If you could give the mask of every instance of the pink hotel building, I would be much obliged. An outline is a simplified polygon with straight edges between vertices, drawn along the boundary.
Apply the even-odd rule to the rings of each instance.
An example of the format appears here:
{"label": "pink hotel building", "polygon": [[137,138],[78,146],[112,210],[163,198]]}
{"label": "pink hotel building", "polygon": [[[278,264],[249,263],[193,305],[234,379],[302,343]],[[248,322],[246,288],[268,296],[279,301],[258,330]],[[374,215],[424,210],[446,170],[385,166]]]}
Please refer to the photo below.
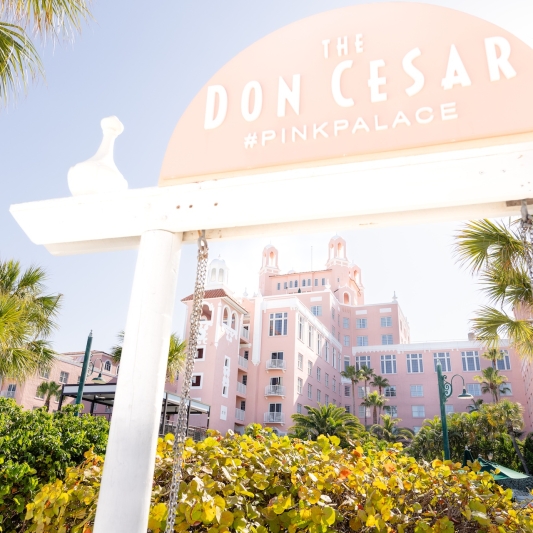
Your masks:
{"label": "pink hotel building", "polygon": [[[351,384],[339,374],[348,364],[359,368],[366,365],[389,381],[391,386],[382,391],[389,401],[384,411],[402,419],[401,425],[418,431],[425,419],[440,415],[435,361],[440,360],[446,375],[463,375],[468,390],[474,397],[490,401],[473,378],[491,363],[482,357],[483,347],[473,340],[423,343],[411,343],[409,324],[396,298],[387,303],[365,304],[360,268],[347,259],[345,240],[337,236],[329,241],[327,262],[323,271],[281,273],[276,247],[268,246],[264,249],[259,277],[259,295],[237,297],[228,286],[228,269],[224,261],[216,258],[209,266],[198,349],[190,396],[211,406],[210,427],[223,432],[229,429],[240,432],[249,424],[255,422],[270,426],[283,435],[292,424],[291,414],[307,411],[303,407],[331,403],[353,411]],[[526,389],[521,362],[512,350],[505,350],[505,358],[498,362],[498,369],[509,378],[509,399],[522,403],[527,430],[531,428],[532,392]],[[454,392],[446,407],[448,413],[465,411],[469,401],[456,399],[462,389],[458,378],[453,381]],[[357,416],[363,421],[365,413],[361,405],[365,385],[360,383],[356,390]],[[190,314],[192,299],[190,295],[183,300]],[[192,417],[191,423],[197,427],[203,423]]]}

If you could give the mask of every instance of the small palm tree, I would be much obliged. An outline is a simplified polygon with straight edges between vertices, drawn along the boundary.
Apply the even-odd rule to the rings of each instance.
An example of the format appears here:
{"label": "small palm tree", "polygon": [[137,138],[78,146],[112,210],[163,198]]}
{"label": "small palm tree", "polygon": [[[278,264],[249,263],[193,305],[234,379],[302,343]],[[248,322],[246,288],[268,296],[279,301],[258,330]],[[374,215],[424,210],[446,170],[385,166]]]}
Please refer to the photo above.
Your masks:
{"label": "small palm tree", "polygon": [[361,378],[360,371],[357,371],[354,366],[348,366],[345,370],[341,371],[341,376],[345,378],[350,380],[352,388],[353,412],[352,414],[355,415],[356,411],[356,402],[355,385],[359,382]]}
{"label": "small palm tree", "polygon": [[455,250],[460,262],[481,278],[483,289],[491,305],[482,306],[473,320],[473,332],[476,338],[490,350],[499,350],[501,338],[506,338],[521,356],[533,358],[533,324],[529,316],[525,318],[518,318],[512,313],[517,312],[518,317],[524,310],[528,315],[533,306],[533,292],[528,270],[528,259],[532,251],[530,245],[522,240],[516,221],[507,223],[495,222],[485,219],[468,223],[459,233],[456,238]]}
{"label": "small palm tree", "polygon": [[44,397],[44,406],[48,412],[50,408],[50,402],[53,395],[58,401],[62,392],[62,386],[54,381],[46,382],[48,381],[44,381],[37,387],[37,394],[42,397]]}
{"label": "small palm tree", "polygon": [[[177,333],[172,333],[170,339],[168,358],[167,364],[166,379],[171,382],[174,382],[178,375],[184,368],[187,356],[187,340],[181,340]],[[120,364],[122,353],[122,346],[124,339],[124,332],[122,331],[117,335],[119,343],[111,348],[111,354],[116,365]]]}
{"label": "small palm tree", "polygon": [[501,388],[507,383],[508,379],[505,375],[500,375],[498,370],[491,367],[489,367],[482,370],[482,376],[474,376],[474,380],[481,384],[481,390],[483,394],[487,393],[491,394],[494,402],[498,402],[500,392],[508,392],[510,389],[506,387]]}
{"label": "small palm tree", "polygon": [[[374,370],[364,365],[360,370],[360,380],[364,382],[364,398],[366,399],[368,395],[367,393],[368,387],[368,382],[374,378],[375,376]],[[367,428],[367,411],[365,408],[365,428]]]}
{"label": "small palm tree", "polygon": [[388,379],[378,375],[375,375],[370,383],[373,386],[378,388],[378,391],[380,395],[383,393],[383,389],[384,389],[390,386]]}
{"label": "small palm tree", "polygon": [[389,414],[381,415],[383,425],[375,424],[370,428],[370,432],[374,434],[379,438],[387,442],[392,443],[400,442],[405,444],[411,441],[414,437],[414,432],[410,429],[397,427],[401,420],[402,419],[394,418]]}
{"label": "small palm tree", "polygon": [[384,396],[380,395],[377,391],[372,391],[374,392],[369,393],[361,404],[365,407],[365,416],[366,414],[366,408],[372,408],[373,412],[373,424],[377,426],[378,420],[378,413],[377,415],[378,408],[381,409],[385,404],[387,400]]}
{"label": "small palm tree", "polygon": [[295,414],[291,416],[295,423],[289,430],[292,437],[311,440],[316,440],[320,435],[331,436],[337,436],[341,441],[341,446],[348,446],[348,440],[355,437],[365,429],[354,415],[347,413],[345,409],[330,404],[328,405],[320,405],[316,408],[308,406],[304,406],[308,414]]}
{"label": "small palm tree", "polygon": [[471,404],[468,405],[467,408],[469,412],[470,413],[479,411],[480,408],[484,401],[483,399],[476,399],[478,400],[473,399],[472,400]]}
{"label": "small palm tree", "polygon": [[488,350],[482,354],[482,358],[483,357],[491,362],[493,368],[496,369],[496,363],[498,360],[502,360],[504,356],[504,352],[502,350],[494,349],[495,348]]}

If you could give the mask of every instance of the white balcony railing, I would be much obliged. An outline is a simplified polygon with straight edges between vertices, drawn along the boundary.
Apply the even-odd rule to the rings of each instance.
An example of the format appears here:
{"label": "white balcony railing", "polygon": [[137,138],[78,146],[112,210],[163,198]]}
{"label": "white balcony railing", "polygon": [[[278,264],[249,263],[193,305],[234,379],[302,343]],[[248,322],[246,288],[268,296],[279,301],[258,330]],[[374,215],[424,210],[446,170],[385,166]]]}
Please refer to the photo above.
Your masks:
{"label": "white balcony railing", "polygon": [[284,423],[285,420],[284,413],[276,412],[268,412],[264,413],[264,422],[267,423]]}
{"label": "white balcony railing", "polygon": [[241,356],[239,356],[238,359],[238,366],[244,369],[247,369],[248,367],[248,360]]}
{"label": "white balcony railing", "polygon": [[274,369],[280,369],[285,370],[286,368],[286,363],[284,360],[280,359],[271,359],[266,361],[266,366],[267,370]]}
{"label": "white balcony railing", "polygon": [[279,385],[270,385],[265,387],[265,396],[285,396],[285,386]]}
{"label": "white balcony railing", "polygon": [[235,410],[235,416],[236,420],[240,421],[244,421],[245,415],[245,411],[241,409],[237,408]]}
{"label": "white balcony railing", "polygon": [[246,338],[244,339],[249,340],[249,330],[247,326],[242,326],[241,329],[241,337]]}
{"label": "white balcony railing", "polygon": [[237,392],[241,393],[242,394],[246,394],[246,392],[247,386],[244,384],[240,382],[237,382]]}
{"label": "white balcony railing", "polygon": [[5,390],[7,391],[2,391],[0,392],[0,396],[8,398],[15,398],[16,391],[9,391]]}

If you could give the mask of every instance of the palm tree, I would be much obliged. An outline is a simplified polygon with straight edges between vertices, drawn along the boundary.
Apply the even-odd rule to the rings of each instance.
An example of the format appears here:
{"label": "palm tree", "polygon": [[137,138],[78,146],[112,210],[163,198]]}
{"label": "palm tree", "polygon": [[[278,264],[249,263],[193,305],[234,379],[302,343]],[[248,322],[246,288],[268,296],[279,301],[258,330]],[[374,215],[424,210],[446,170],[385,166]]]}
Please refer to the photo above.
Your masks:
{"label": "palm tree", "polygon": [[361,404],[361,405],[365,406],[365,423],[366,421],[366,408],[373,408],[373,423],[375,426],[378,422],[377,410],[382,408],[385,404],[387,400],[384,396],[380,395],[377,391],[372,391],[374,392],[369,393]]}
{"label": "palm tree", "polygon": [[81,30],[81,23],[90,16],[87,0],[49,0],[45,1],[25,0],[0,0],[0,99],[6,104],[11,96],[15,96],[16,92],[21,88],[26,88],[29,80],[43,74],[43,70],[38,53],[27,32],[41,38],[43,42],[47,40],[57,41],[62,38],[72,39],[73,34]]}
{"label": "palm tree", "polygon": [[474,380],[481,384],[481,390],[483,394],[487,393],[491,394],[494,402],[498,402],[500,392],[507,392],[511,389],[501,387],[509,380],[505,375],[500,375],[498,370],[491,367],[489,367],[482,370],[482,376],[474,376]]}
{"label": "palm tree", "polygon": [[57,400],[61,396],[62,390],[62,386],[57,383],[53,381],[49,382],[43,381],[38,387],[36,392],[40,396],[44,397],[45,401],[44,406],[48,412],[49,410],[51,397],[54,396]]}
{"label": "palm tree", "polygon": [[381,416],[383,423],[383,425],[375,424],[370,428],[370,432],[374,434],[382,440],[391,443],[401,442],[405,444],[412,440],[414,437],[414,432],[410,429],[397,427],[401,420],[402,419],[394,418],[390,415],[386,414]]}
{"label": "palm tree", "polygon": [[356,413],[356,402],[355,385],[359,382],[361,378],[360,371],[357,371],[354,366],[346,366],[345,370],[341,371],[341,376],[345,378],[350,380],[352,388],[353,412],[354,417]]}
{"label": "palm tree", "polygon": [[[368,389],[368,382],[375,377],[374,370],[366,366],[363,366],[360,370],[360,380],[364,382],[364,393],[363,397],[366,399],[368,395],[367,393]],[[367,411],[365,408],[365,428],[367,428]]]}
{"label": "palm tree", "polygon": [[[515,222],[494,222],[487,219],[468,223],[459,233],[456,238],[455,250],[460,262],[480,277],[484,292],[492,305],[483,305],[473,320],[473,332],[476,338],[490,350],[499,350],[500,338],[507,338],[521,356],[533,358],[533,325],[528,312],[533,308],[533,292],[528,270],[528,257],[532,253],[531,246],[523,241]],[[520,318],[523,313],[528,316]]]}
{"label": "palm tree", "polygon": [[469,412],[470,413],[479,411],[480,408],[484,401],[483,399],[476,399],[478,400],[473,399],[472,400],[471,404],[468,405],[467,408]]}
{"label": "palm tree", "polygon": [[504,352],[502,350],[494,349],[490,349],[482,354],[482,357],[491,361],[492,367],[496,369],[496,363],[498,360],[502,360],[504,356]]}
{"label": "palm tree", "polygon": [[[187,340],[181,340],[177,333],[172,333],[170,337],[169,351],[167,364],[166,379],[172,383],[177,377],[177,376],[184,368],[187,356]],[[120,364],[122,353],[122,346],[124,339],[124,332],[122,331],[118,334],[119,344],[112,347],[111,352],[113,360],[117,365]]]}
{"label": "palm tree", "polygon": [[522,431],[524,425],[522,413],[524,408],[519,404],[505,399],[495,404],[485,406],[484,408],[487,419],[490,425],[495,426],[504,426],[512,441],[515,452],[521,463],[525,473],[529,475],[527,464],[519,447],[516,440],[516,435]]}
{"label": "palm tree", "polygon": [[378,391],[380,395],[382,394],[383,390],[384,389],[390,386],[388,379],[378,375],[375,375],[370,383],[373,386],[378,388]]}
{"label": "palm tree", "polygon": [[342,407],[338,407],[333,404],[326,405],[320,405],[316,408],[305,405],[308,415],[300,414],[295,414],[291,416],[296,424],[289,429],[290,435],[296,438],[316,440],[319,435],[331,436],[337,436],[341,441],[341,446],[345,447],[349,444],[347,440],[355,437],[365,429],[353,414],[348,413]]}
{"label": "palm tree", "polygon": [[0,262],[0,377],[7,377],[19,380],[23,380],[41,370],[50,369],[54,359],[54,352],[48,338],[56,327],[55,319],[59,311],[62,294],[44,294],[46,274],[42,268],[32,266],[23,272],[19,262],[11,260]]}

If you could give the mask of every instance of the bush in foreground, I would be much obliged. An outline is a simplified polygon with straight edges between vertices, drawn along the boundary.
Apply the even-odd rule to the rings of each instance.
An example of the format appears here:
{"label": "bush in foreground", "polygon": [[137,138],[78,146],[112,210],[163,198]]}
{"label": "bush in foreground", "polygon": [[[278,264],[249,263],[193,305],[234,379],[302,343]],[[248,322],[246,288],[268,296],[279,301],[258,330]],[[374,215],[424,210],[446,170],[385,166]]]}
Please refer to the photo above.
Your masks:
{"label": "bush in foreground", "polygon": [[[313,533],[345,532],[354,531],[383,533],[462,532],[533,532],[533,511],[528,509],[517,510],[511,502],[512,493],[494,484],[491,475],[477,473],[477,462],[471,469],[449,462],[417,463],[414,458],[405,455],[398,444],[381,451],[370,446],[341,449],[338,438],[320,436],[315,443],[274,436],[267,431],[256,428],[245,436],[229,434],[224,438],[214,433],[202,442],[186,441],[184,477],[180,487],[175,531],[222,533],[233,531],[244,533],[269,533],[307,531]],[[68,471],[66,479],[45,485],[28,508],[29,531],[48,533],[62,531],[90,533],[94,517],[103,463],[102,457],[89,453],[84,464]],[[171,475],[173,439],[171,435],[159,440],[148,530],[158,533],[164,530],[167,512],[168,490]]]}

